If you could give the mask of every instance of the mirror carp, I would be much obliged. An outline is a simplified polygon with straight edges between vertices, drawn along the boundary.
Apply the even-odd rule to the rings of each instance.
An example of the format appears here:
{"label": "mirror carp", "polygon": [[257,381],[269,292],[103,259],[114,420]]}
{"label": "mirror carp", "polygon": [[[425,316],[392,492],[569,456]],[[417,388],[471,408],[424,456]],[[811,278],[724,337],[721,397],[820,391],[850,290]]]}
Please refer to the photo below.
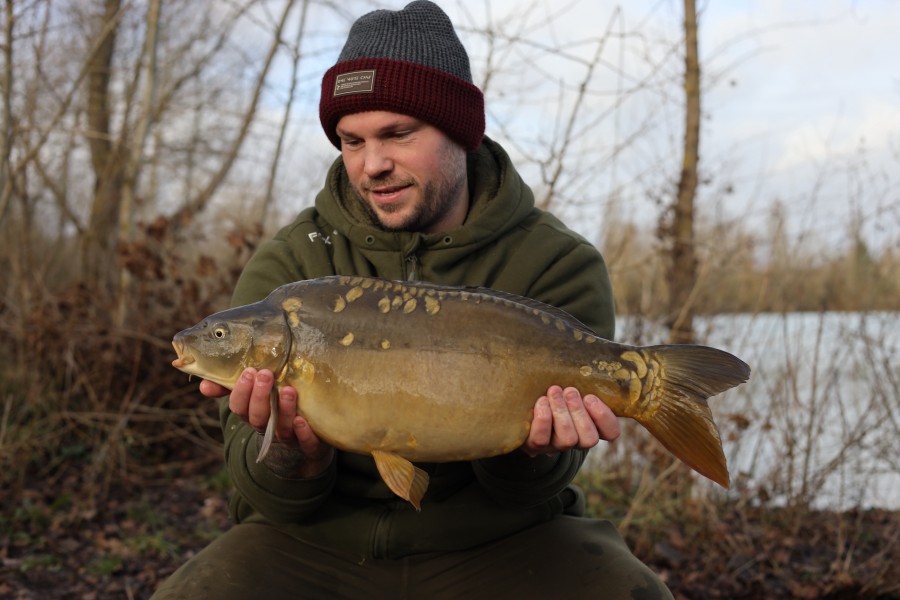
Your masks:
{"label": "mirror carp", "polygon": [[[485,288],[467,288],[349,276],[330,276],[283,285],[259,302],[219,312],[174,336],[175,368],[232,388],[246,366],[273,371],[277,386],[293,385],[299,392],[298,409],[319,437],[340,450],[371,455],[387,487],[419,509],[428,484],[428,475],[412,463],[464,461],[510,453],[527,440],[535,402],[552,385],[568,386],[599,396],[617,416],[635,419],[683,463],[726,488],[730,482],[720,436],[707,403],[708,398],[748,380],[750,367],[731,353],[701,345],[631,346],[604,340],[566,312],[534,300]],[[273,412],[258,456],[263,459],[273,440],[277,392],[273,390]]]}

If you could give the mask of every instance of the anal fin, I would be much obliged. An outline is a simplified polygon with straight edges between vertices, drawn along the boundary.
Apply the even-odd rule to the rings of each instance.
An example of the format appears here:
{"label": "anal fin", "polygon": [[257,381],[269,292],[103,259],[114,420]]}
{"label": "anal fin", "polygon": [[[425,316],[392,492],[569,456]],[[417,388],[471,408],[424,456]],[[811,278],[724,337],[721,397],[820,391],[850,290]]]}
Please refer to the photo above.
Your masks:
{"label": "anal fin", "polygon": [[429,482],[429,477],[427,473],[406,459],[396,454],[389,452],[374,450],[372,454],[379,472],[386,485],[398,496],[410,502],[417,510],[421,510],[421,501],[427,489]]}

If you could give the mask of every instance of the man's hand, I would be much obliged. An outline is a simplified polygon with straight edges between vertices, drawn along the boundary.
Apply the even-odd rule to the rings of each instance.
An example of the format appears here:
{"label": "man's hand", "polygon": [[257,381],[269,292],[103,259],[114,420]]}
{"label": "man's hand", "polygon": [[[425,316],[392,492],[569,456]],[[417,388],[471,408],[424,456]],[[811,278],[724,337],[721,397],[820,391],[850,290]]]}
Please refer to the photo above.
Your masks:
{"label": "man's hand", "polygon": [[[279,392],[278,415],[275,426],[274,438],[281,444],[273,444],[271,453],[262,462],[281,476],[310,478],[322,474],[334,459],[334,448],[317,438],[304,417],[297,415],[298,390],[290,386],[283,386]],[[265,369],[258,371],[253,368],[246,368],[229,395],[229,409],[261,434],[266,430],[271,410],[270,398],[274,383],[274,377],[271,371]],[[200,392],[211,397],[219,397],[228,394],[228,389],[205,379],[200,385]]]}
{"label": "man's hand", "polygon": [[600,440],[613,441],[620,435],[620,425],[617,418],[610,408],[596,396],[589,394],[583,398],[577,389],[570,387],[564,390],[558,386],[550,386],[546,395],[539,398],[534,407],[534,415],[529,435],[521,450],[531,456],[565,451],[574,448],[587,449],[596,445]]}

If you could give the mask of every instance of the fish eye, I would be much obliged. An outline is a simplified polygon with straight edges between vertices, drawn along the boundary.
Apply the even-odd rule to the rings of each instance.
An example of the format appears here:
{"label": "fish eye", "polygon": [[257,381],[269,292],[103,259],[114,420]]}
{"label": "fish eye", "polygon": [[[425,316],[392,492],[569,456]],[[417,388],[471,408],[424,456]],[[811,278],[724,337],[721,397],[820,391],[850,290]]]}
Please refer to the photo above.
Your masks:
{"label": "fish eye", "polygon": [[212,331],[214,336],[218,339],[224,339],[228,333],[228,329],[226,325],[220,324],[214,327]]}

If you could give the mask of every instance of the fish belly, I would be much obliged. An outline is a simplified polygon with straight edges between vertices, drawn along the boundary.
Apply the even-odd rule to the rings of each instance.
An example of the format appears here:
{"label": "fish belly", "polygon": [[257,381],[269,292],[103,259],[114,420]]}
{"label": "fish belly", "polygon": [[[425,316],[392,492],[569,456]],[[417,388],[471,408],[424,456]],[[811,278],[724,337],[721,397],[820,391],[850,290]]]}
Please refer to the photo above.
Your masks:
{"label": "fish belly", "polygon": [[400,353],[375,355],[324,370],[311,382],[297,384],[299,395],[298,408],[319,436],[338,448],[361,453],[381,450],[395,453],[413,461],[442,462],[469,460],[511,452],[523,443],[529,432],[535,400],[546,391],[544,377],[524,377],[507,364],[499,365],[480,356],[465,356],[417,351],[404,356]]}

